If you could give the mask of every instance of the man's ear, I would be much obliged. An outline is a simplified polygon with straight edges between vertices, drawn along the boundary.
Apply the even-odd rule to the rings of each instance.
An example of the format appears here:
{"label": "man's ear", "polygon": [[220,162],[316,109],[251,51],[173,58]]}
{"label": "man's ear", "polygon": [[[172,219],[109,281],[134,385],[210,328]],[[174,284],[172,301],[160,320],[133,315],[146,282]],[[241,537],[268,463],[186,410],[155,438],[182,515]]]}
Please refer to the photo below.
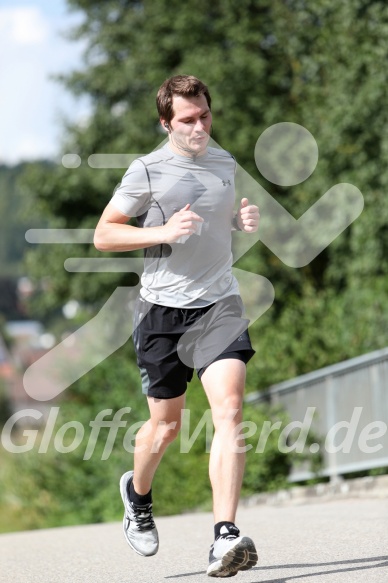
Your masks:
{"label": "man's ear", "polygon": [[171,128],[168,122],[165,120],[161,118],[160,121],[161,124],[164,129],[169,133],[171,132]]}

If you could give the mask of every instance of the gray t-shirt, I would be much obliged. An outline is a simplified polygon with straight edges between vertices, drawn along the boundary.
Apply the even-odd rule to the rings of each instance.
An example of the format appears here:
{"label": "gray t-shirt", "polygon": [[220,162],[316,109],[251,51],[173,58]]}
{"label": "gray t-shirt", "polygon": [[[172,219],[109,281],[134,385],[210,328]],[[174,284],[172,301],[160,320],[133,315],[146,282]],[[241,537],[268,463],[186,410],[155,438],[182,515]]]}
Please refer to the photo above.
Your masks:
{"label": "gray t-shirt", "polygon": [[176,155],[167,144],[161,148],[132,162],[110,202],[118,210],[129,217],[137,217],[138,227],[151,227],[164,225],[173,214],[189,203],[192,210],[204,219],[197,233],[170,245],[159,245],[145,249],[144,272],[141,279],[141,297],[150,302],[171,307],[201,307],[215,302],[225,297],[239,293],[237,281],[232,274],[231,226],[235,199],[234,179],[236,166],[234,158],[225,150],[209,147],[203,156],[191,157]]}

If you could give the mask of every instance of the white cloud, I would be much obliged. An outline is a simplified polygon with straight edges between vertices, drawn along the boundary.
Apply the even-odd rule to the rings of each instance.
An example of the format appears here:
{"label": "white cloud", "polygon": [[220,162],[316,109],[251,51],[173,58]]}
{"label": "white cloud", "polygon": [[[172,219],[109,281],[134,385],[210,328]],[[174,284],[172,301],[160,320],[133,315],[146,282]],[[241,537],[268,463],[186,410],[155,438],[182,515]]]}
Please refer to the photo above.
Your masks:
{"label": "white cloud", "polygon": [[12,6],[0,8],[0,105],[0,134],[1,138],[0,163],[15,163],[21,160],[53,157],[59,153],[61,126],[59,119],[62,113],[75,122],[80,115],[84,116],[89,109],[86,100],[75,100],[62,85],[50,79],[50,75],[64,73],[70,70],[82,68],[81,58],[82,44],[66,41],[59,32],[70,28],[79,17],[69,16],[65,11],[64,0],[55,0],[55,13],[51,12],[45,0],[33,0],[34,7],[27,7],[20,2],[13,0]]}
{"label": "white cloud", "polygon": [[48,24],[37,7],[16,7],[14,8],[0,8],[0,38],[3,38],[1,43],[3,46],[5,41],[15,45],[32,45],[41,44],[47,39],[49,32]]}
{"label": "white cloud", "polygon": [[48,149],[51,145],[49,140],[43,136],[39,137],[36,133],[31,135],[25,134],[18,140],[18,154],[17,158],[27,160],[38,159],[44,157]]}

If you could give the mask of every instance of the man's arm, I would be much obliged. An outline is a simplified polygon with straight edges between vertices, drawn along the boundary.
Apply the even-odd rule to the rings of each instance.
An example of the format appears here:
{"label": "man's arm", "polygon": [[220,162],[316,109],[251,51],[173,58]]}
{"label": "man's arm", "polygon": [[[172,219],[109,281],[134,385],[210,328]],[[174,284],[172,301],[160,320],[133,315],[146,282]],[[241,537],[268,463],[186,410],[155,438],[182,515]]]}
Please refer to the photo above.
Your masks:
{"label": "man's arm", "polygon": [[147,248],[155,245],[175,243],[182,235],[190,235],[196,232],[196,223],[204,220],[191,210],[189,203],[182,209],[174,214],[164,226],[139,228],[126,224],[131,218],[117,210],[110,202],[105,209],[96,227],[94,237],[94,245],[100,251],[121,252]]}

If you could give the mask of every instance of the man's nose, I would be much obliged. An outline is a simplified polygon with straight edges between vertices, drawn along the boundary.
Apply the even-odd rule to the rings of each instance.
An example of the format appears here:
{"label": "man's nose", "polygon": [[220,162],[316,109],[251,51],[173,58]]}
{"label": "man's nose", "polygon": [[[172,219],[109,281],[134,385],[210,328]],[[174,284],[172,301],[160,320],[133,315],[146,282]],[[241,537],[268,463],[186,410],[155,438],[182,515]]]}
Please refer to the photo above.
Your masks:
{"label": "man's nose", "polygon": [[203,132],[205,127],[205,123],[204,120],[200,119],[198,119],[194,127],[194,130],[199,132]]}

